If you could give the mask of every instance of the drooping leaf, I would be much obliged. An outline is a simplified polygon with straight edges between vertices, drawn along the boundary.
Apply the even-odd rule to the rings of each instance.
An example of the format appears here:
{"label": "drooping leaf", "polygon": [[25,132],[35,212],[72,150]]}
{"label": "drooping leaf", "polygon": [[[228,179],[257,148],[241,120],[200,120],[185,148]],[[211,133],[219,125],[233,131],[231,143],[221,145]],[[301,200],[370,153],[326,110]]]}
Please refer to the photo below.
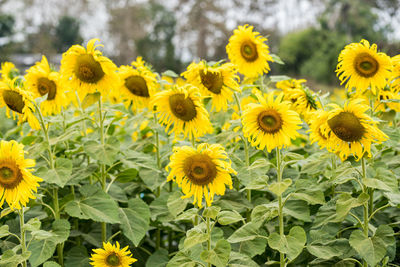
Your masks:
{"label": "drooping leaf", "polygon": [[231,247],[229,242],[223,239],[222,239],[217,242],[215,247],[210,251],[203,251],[200,256],[202,260],[213,265],[217,267],[226,267],[227,263],[228,263],[229,257],[231,251]]}

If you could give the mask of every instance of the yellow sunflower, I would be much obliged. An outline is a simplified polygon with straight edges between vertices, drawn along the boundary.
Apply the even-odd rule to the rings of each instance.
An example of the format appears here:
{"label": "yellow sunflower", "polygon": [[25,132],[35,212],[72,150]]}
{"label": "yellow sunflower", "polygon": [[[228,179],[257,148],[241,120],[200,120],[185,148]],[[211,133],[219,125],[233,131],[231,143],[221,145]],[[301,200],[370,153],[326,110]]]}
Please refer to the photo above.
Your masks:
{"label": "yellow sunflower", "polygon": [[371,143],[380,143],[388,138],[385,133],[384,133],[376,126],[378,122],[372,120],[372,118],[365,113],[370,107],[367,105],[362,103],[364,99],[353,99],[346,102],[343,109],[334,103],[329,105],[334,109],[330,111],[327,122],[329,127],[327,134],[329,138],[327,146],[328,151],[337,153],[343,161],[352,153],[357,161],[366,153],[370,157]]}
{"label": "yellow sunflower", "polygon": [[186,195],[181,198],[189,198],[194,196],[194,200],[193,204],[197,204],[201,209],[204,195],[207,206],[211,206],[215,194],[223,196],[227,185],[232,190],[232,183],[231,174],[237,174],[231,167],[231,163],[223,147],[219,144],[212,144],[202,143],[195,148],[186,146],[175,148],[173,153],[170,158],[170,162],[165,169],[170,172],[167,178],[168,181],[174,180],[182,189],[183,193]]}
{"label": "yellow sunflower", "polygon": [[231,63],[226,63],[221,65],[217,64],[210,66],[202,60],[200,63],[192,63],[188,66],[187,71],[181,74],[188,80],[186,81],[199,88],[203,96],[211,96],[212,102],[212,108],[216,110],[217,112],[222,110],[226,112],[229,102],[233,101],[233,91],[240,91],[240,87],[238,83],[239,78],[236,74],[235,66]]}
{"label": "yellow sunflower", "polygon": [[291,144],[291,140],[299,135],[297,130],[301,128],[300,124],[302,123],[298,114],[294,111],[290,109],[290,103],[286,101],[282,101],[284,94],[280,94],[274,101],[274,95],[271,91],[265,99],[260,93],[256,94],[259,104],[255,104],[251,103],[247,105],[242,115],[243,132],[251,144],[261,150],[266,147],[269,152],[276,147],[280,148],[288,146]]}
{"label": "yellow sunflower", "polygon": [[200,94],[197,88],[189,84],[182,87],[174,85],[171,90],[166,90],[156,93],[151,101],[151,105],[153,106],[153,111],[158,113],[157,117],[158,117],[160,124],[166,125],[166,132],[170,133],[173,132],[176,136],[183,132],[185,138],[189,136],[191,138],[192,136],[196,138],[212,132],[213,130],[211,123],[209,119],[209,115],[202,103]]}
{"label": "yellow sunflower", "polygon": [[1,71],[0,69],[1,79],[4,80],[12,80],[20,75],[19,71],[12,62],[4,62],[2,63],[1,64]]}
{"label": "yellow sunflower", "polygon": [[80,45],[74,45],[66,52],[62,56],[60,71],[65,82],[69,87],[78,92],[80,98],[83,99],[86,94],[93,93],[97,91],[101,92],[102,96],[105,98],[112,91],[116,90],[119,83],[118,82],[118,77],[115,71],[117,69],[114,63],[106,57],[102,55],[102,52],[96,49],[99,45],[95,45],[95,42],[99,39],[93,39],[88,42],[86,49]]}
{"label": "yellow sunflower", "polygon": [[315,142],[317,142],[321,149],[327,147],[328,143],[329,131],[330,129],[327,123],[328,115],[329,117],[329,112],[319,109],[321,110],[316,111],[312,117],[309,121],[310,133],[310,138],[311,144]]}
{"label": "yellow sunflower", "polygon": [[391,81],[391,87],[397,92],[399,92],[400,90],[400,55],[395,55],[397,56],[391,57],[393,66],[392,75],[390,79]]}
{"label": "yellow sunflower", "polygon": [[68,99],[63,91],[65,91],[63,86],[64,84],[61,80],[60,74],[58,72],[52,71],[47,60],[45,56],[43,56],[41,62],[37,62],[34,66],[27,70],[27,74],[25,76],[26,81],[25,86],[28,91],[32,92],[34,98],[42,97],[47,94],[47,99],[40,103],[40,107],[43,114],[45,116],[56,114],[60,113],[62,107],[66,107],[69,103]]}
{"label": "yellow sunflower", "polygon": [[298,113],[303,116],[304,119],[307,123],[314,112],[318,109],[321,108],[321,105],[311,91],[306,88],[298,88],[300,89],[296,89],[286,90],[284,94],[284,100],[286,100],[291,102],[291,107]]}
{"label": "yellow sunflower", "polygon": [[30,126],[34,130],[39,130],[40,126],[37,119],[34,115],[35,109],[33,102],[34,100],[29,92],[20,88],[16,81],[17,77],[14,80],[0,81],[0,107],[7,106],[7,117],[11,118],[10,117],[10,111],[11,111],[14,121],[17,115],[18,119],[18,125],[27,120]]}
{"label": "yellow sunflower", "polygon": [[386,80],[391,77],[391,73],[392,65],[390,57],[381,52],[377,52],[377,48],[376,44],[370,45],[367,40],[361,40],[360,43],[352,43],[346,46],[341,52],[339,56],[338,63],[336,71],[341,84],[346,83],[346,88],[350,90],[355,87],[358,93],[362,93],[369,88],[370,88],[373,94],[376,95],[376,89],[384,88],[387,82]]}
{"label": "yellow sunflower", "polygon": [[226,48],[227,53],[230,60],[238,69],[238,71],[248,77],[256,77],[268,73],[270,69],[268,61],[273,61],[272,57],[269,54],[269,47],[265,42],[268,40],[257,32],[253,32],[253,26],[246,25],[240,26],[234,30],[234,34],[230,37],[229,42]]}
{"label": "yellow sunflower", "polygon": [[384,89],[379,91],[378,96],[374,104],[374,110],[377,111],[387,112],[387,109],[397,111],[395,112],[400,112],[400,103],[395,101],[400,101],[400,96],[398,92],[394,92],[393,90]]}
{"label": "yellow sunflower", "polygon": [[91,260],[90,264],[95,267],[128,267],[132,264],[137,261],[134,257],[133,259],[128,246],[122,249],[121,250],[120,245],[117,241],[115,246],[108,242],[103,244],[103,248],[93,249],[94,254],[92,254],[90,260]]}
{"label": "yellow sunflower", "polygon": [[294,79],[288,79],[290,80],[285,80],[277,82],[276,84],[276,88],[280,89],[284,91],[294,89],[299,89],[303,87],[303,83],[307,82],[307,80],[303,79],[298,79],[300,80]]}
{"label": "yellow sunflower", "polygon": [[121,66],[117,73],[120,78],[121,82],[121,86],[119,91],[122,93],[122,98],[132,103],[132,109],[136,110],[144,108],[148,106],[150,99],[156,91],[158,87],[157,78],[156,74],[151,71],[150,68],[145,65],[141,57],[138,57],[137,60],[131,63],[131,66]]}
{"label": "yellow sunflower", "polygon": [[7,141],[1,140],[0,143],[0,209],[5,201],[7,202],[11,209],[21,209],[22,206],[26,206],[30,199],[36,199],[32,192],[37,192],[37,187],[39,187],[39,182],[44,181],[40,178],[32,175],[32,169],[35,165],[35,161],[31,159],[24,159],[24,146],[14,141]]}

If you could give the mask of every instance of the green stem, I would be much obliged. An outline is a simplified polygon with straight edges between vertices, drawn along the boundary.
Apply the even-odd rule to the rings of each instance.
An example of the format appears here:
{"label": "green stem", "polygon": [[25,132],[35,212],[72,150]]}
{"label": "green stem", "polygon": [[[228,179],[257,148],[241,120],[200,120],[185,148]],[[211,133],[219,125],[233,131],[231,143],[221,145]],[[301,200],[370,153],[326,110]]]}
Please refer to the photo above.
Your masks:
{"label": "green stem", "polygon": [[[19,215],[20,223],[20,229],[21,237],[20,239],[21,243],[21,247],[22,253],[24,256],[27,251],[26,242],[26,238],[24,226],[24,207],[22,207],[22,209],[18,211]],[[22,263],[22,265],[23,267],[27,267],[27,263],[25,259]]]}
{"label": "green stem", "polygon": [[[81,103],[80,99],[78,95],[77,91],[75,91],[77,102],[79,107],[82,114],[82,115],[86,116],[85,113],[85,111],[82,106]],[[86,125],[86,121],[84,121],[87,119],[85,119],[83,120],[82,121],[82,125],[84,133],[84,136],[86,136],[87,132]]]}
{"label": "green stem", "polygon": [[[279,228],[280,240],[283,240],[284,234],[283,212],[282,195],[278,195],[278,206],[279,210],[278,214],[279,218]],[[282,179],[282,174],[281,165],[282,167],[280,149],[276,147],[277,163],[277,182],[280,183]],[[280,266],[283,267],[285,266],[285,257],[284,253],[280,252]]]}
{"label": "green stem", "polygon": [[[101,96],[98,102],[99,116],[100,130],[99,128],[100,134],[100,138],[101,144],[103,147],[105,143],[104,136],[104,121],[102,111],[102,101]],[[101,163],[100,167],[101,175],[100,177],[102,189],[105,193],[106,191],[106,182],[105,165]],[[105,243],[107,239],[107,226],[105,222],[101,222],[101,232],[102,242]]]}
{"label": "green stem", "polygon": [[[244,143],[245,161],[246,167],[248,168],[250,164],[249,153],[249,148],[247,140],[244,138],[242,139]],[[250,203],[252,202],[251,197],[251,189],[248,189],[246,190],[247,194],[247,199],[249,202]],[[247,211],[247,221],[250,221],[251,219],[251,209],[249,206],[249,209]]]}
{"label": "green stem", "polygon": [[[207,248],[210,256],[211,246],[211,232],[210,223],[210,219],[208,216],[206,219],[207,230],[207,234],[208,238],[207,241]],[[211,267],[211,263],[209,261],[208,263],[208,267]]]}
{"label": "green stem", "polygon": [[[369,221],[368,210],[369,212],[368,206],[369,202],[366,202],[364,205],[363,209],[364,217],[364,223],[363,228],[365,237],[368,238],[369,226]],[[362,176],[364,180],[366,177],[366,165],[364,157],[361,158],[362,172]],[[368,193],[368,189],[364,184],[363,189],[364,193]],[[369,264],[365,261],[367,260],[363,260],[363,266],[367,267],[368,265]]]}

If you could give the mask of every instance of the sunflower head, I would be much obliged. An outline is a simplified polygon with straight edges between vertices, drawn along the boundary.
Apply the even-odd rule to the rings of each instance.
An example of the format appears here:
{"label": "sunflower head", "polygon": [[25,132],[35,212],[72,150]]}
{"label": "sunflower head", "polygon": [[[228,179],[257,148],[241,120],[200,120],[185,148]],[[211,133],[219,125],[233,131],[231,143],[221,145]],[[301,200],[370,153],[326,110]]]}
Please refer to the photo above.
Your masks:
{"label": "sunflower head", "polygon": [[103,244],[103,248],[94,249],[92,255],[90,264],[95,267],[129,267],[133,263],[137,261],[136,259],[132,258],[131,252],[129,250],[127,246],[121,250],[120,245],[117,241],[115,246],[108,242]]}
{"label": "sunflower head", "polygon": [[390,78],[392,66],[390,58],[385,54],[381,52],[377,52],[377,48],[376,44],[370,45],[367,40],[361,40],[360,43],[353,43],[346,46],[341,52],[339,56],[339,62],[336,71],[341,82],[341,84],[346,83],[346,87],[350,90],[354,88],[361,93],[370,88],[373,94],[376,94],[376,90],[385,87],[387,78]]}
{"label": "sunflower head", "polygon": [[310,131],[309,129],[310,135],[310,139],[311,143],[317,142],[321,149],[322,149],[327,146],[328,140],[329,134],[328,136],[329,131],[328,120],[329,113],[326,111],[321,109],[314,112],[313,115],[309,121]]}
{"label": "sunflower head", "polygon": [[83,99],[86,94],[97,91],[101,92],[103,96],[107,96],[112,91],[116,89],[116,84],[119,84],[118,76],[115,74],[116,67],[112,61],[103,55],[101,51],[96,48],[102,45],[94,45],[98,39],[93,39],[88,42],[86,49],[79,45],[73,45],[68,51],[64,53],[61,62],[61,73],[64,78],[64,82],[68,83],[70,87],[78,91],[79,96]]}
{"label": "sunflower head", "polygon": [[274,93],[272,92],[267,95],[267,99],[259,93],[256,94],[259,103],[256,104],[252,103],[248,104],[243,112],[242,116],[243,132],[250,142],[254,146],[261,150],[266,147],[269,152],[276,147],[280,148],[285,147],[290,145],[292,139],[298,136],[297,130],[301,128],[301,121],[299,115],[294,111],[290,109],[290,103],[286,101],[282,101],[283,97],[283,93],[274,99]]}
{"label": "sunflower head", "polygon": [[7,202],[11,209],[21,209],[22,206],[26,206],[30,199],[35,199],[33,192],[37,192],[38,183],[44,180],[31,174],[35,165],[34,160],[24,158],[24,154],[23,145],[18,143],[15,141],[9,141],[9,142],[2,140],[0,143],[0,209],[5,201]]}
{"label": "sunflower head", "polygon": [[210,144],[203,143],[194,148],[187,146],[180,147],[174,149],[174,152],[170,159],[170,162],[166,168],[170,172],[167,178],[168,181],[173,180],[181,187],[184,194],[185,194],[184,198],[189,198],[194,196],[194,200],[193,204],[197,204],[201,209],[204,195],[207,206],[211,205],[214,198],[214,194],[220,195],[224,195],[225,191],[225,186],[232,188],[231,174],[237,173],[231,168],[231,163],[223,147],[218,144],[208,145]]}
{"label": "sunflower head", "polygon": [[391,83],[391,87],[395,92],[399,92],[400,90],[400,55],[397,55],[391,58],[393,66],[392,74],[390,79]]}
{"label": "sunflower head", "polygon": [[269,54],[269,46],[265,43],[267,39],[258,33],[253,31],[253,26],[246,25],[240,26],[234,30],[234,34],[230,37],[229,42],[226,48],[228,56],[231,62],[237,67],[239,72],[249,77],[255,77],[268,73],[270,69],[268,61],[273,61],[272,57]]}
{"label": "sunflower head", "polygon": [[17,81],[18,77],[13,80],[8,80],[5,82],[0,82],[0,107],[6,106],[7,110],[7,116],[10,117],[10,113],[12,114],[14,119],[18,116],[18,124],[19,124],[27,120],[32,129],[37,130],[41,128],[38,121],[34,115],[35,110],[34,101],[30,93],[26,90],[22,89]]}
{"label": "sunflower head", "polygon": [[277,82],[276,84],[276,88],[283,90],[284,92],[289,91],[295,89],[300,89],[304,87],[303,83],[307,82],[307,80],[303,79],[298,79],[300,80],[294,79],[288,79],[290,80],[285,80]]}
{"label": "sunflower head", "polygon": [[20,74],[19,70],[17,69],[13,63],[9,62],[4,62],[2,63],[1,64],[1,71],[0,69],[1,79],[4,80],[12,80],[19,76]]}
{"label": "sunflower head", "polygon": [[306,122],[308,122],[313,113],[318,109],[321,108],[321,104],[317,99],[313,92],[306,87],[301,87],[301,88],[286,90],[284,92],[284,99],[290,102],[293,109],[303,117]]}

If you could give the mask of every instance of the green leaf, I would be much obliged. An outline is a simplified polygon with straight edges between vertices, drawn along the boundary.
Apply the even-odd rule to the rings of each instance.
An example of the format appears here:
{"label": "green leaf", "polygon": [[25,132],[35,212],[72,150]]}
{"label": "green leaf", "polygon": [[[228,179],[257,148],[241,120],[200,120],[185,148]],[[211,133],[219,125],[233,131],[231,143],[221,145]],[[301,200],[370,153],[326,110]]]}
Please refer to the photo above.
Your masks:
{"label": "green leaf", "polygon": [[[239,252],[243,254],[245,254],[251,258],[252,258],[257,255],[260,255],[265,252],[265,249],[267,245],[267,239],[263,237],[254,238],[256,239],[241,242],[240,244],[240,248]],[[261,233],[261,235],[266,236],[266,234]]]}
{"label": "green leaf", "polygon": [[369,178],[363,178],[362,181],[362,183],[368,187],[382,190],[392,192],[393,190],[393,189],[382,181],[378,180],[379,179]]}
{"label": "green leaf", "polygon": [[181,192],[175,191],[168,197],[167,206],[170,213],[175,217],[179,214],[184,211],[189,201],[188,199],[182,199],[181,197],[183,196]]}
{"label": "green leaf", "polygon": [[9,226],[7,225],[2,225],[0,228],[0,238],[2,238],[8,236],[10,234],[9,230]]}
{"label": "green leaf", "polygon": [[61,267],[59,264],[53,261],[48,261],[50,262],[45,262],[43,266],[44,267]]}
{"label": "green leaf", "polygon": [[191,259],[185,252],[180,251],[168,262],[167,267],[194,267],[197,265],[196,262]]}
{"label": "green leaf", "polygon": [[28,221],[29,222],[24,223],[23,228],[26,231],[31,231],[29,232],[38,231],[40,229],[41,225],[41,221],[37,218],[33,218]]}
{"label": "green leaf", "polygon": [[37,175],[44,179],[47,183],[51,184],[55,184],[62,188],[71,179],[72,167],[72,162],[70,159],[62,158],[57,158],[55,162],[55,168],[53,169],[48,170],[47,173],[42,173]]}
{"label": "green leaf", "polygon": [[89,140],[88,142],[84,143],[84,150],[88,155],[94,159],[99,161],[101,163],[108,165],[112,165],[116,159],[116,157],[120,150],[120,146],[119,142],[117,138],[112,136],[108,138],[106,144],[103,145],[93,140]]}
{"label": "green leaf", "polygon": [[136,179],[138,175],[138,170],[134,168],[130,168],[120,172],[117,176],[116,182],[117,181],[123,183],[131,182],[132,181]]}
{"label": "green leaf", "polygon": [[215,248],[210,251],[203,251],[200,255],[201,259],[206,262],[216,266],[217,267],[226,267],[229,259],[230,251],[231,253],[231,248],[230,244],[226,240],[222,239],[217,242]]}
{"label": "green leaf", "polygon": [[156,251],[147,259],[146,263],[146,267],[165,267],[168,263],[169,259],[168,254],[168,250],[164,249],[165,248],[161,248]]}
{"label": "green leaf", "polygon": [[303,200],[307,202],[312,205],[321,204],[322,206],[325,202],[325,200],[324,193],[321,191],[315,191],[307,192],[307,191],[303,193],[301,192],[292,193],[291,196],[298,199]]}
{"label": "green leaf", "polygon": [[177,221],[181,220],[186,221],[191,221],[195,219],[195,218],[198,214],[198,209],[196,208],[192,208],[185,211],[176,218]]}
{"label": "green leaf", "polygon": [[277,196],[281,196],[289,187],[292,183],[292,180],[289,178],[287,178],[280,182],[275,182],[271,184],[268,186],[268,190],[275,194]]}
{"label": "green leaf", "polygon": [[361,193],[357,198],[353,198],[350,193],[342,193],[339,197],[336,203],[336,221],[340,222],[341,221],[345,218],[352,208],[360,206],[364,204],[368,201],[369,197],[369,195],[365,193]]}
{"label": "green leaf", "polygon": [[372,266],[376,266],[383,258],[386,254],[385,243],[379,238],[370,238],[365,236],[361,230],[354,230],[350,236],[349,241],[350,244],[367,263]]}
{"label": "green leaf", "polygon": [[228,225],[243,220],[243,217],[236,211],[221,211],[218,215],[218,223],[220,223],[222,225]]}
{"label": "green leaf", "polygon": [[68,239],[70,232],[70,223],[65,219],[57,219],[53,222],[52,227],[52,231],[56,237],[52,238],[57,244],[64,242]]}
{"label": "green leaf", "polygon": [[83,109],[85,109],[97,102],[99,101],[101,94],[99,92],[95,92],[93,93],[87,94],[81,104]]}
{"label": "green leaf", "polygon": [[0,262],[0,266],[5,267],[16,267],[20,265],[18,264],[22,264],[22,262],[27,260],[31,254],[30,250],[22,254],[17,254],[12,250],[5,250],[7,251],[3,251],[3,253],[1,256]]}
{"label": "green leaf", "polygon": [[291,216],[299,220],[306,222],[311,222],[310,212],[309,207],[305,201],[299,200],[288,200],[283,208],[283,214]]}
{"label": "green leaf", "polygon": [[326,260],[330,259],[334,257],[338,257],[346,254],[346,253],[350,248],[349,244],[347,239],[342,238],[340,239],[332,240],[325,242],[314,242],[310,244],[307,245],[307,250],[313,255],[319,258],[326,259]]}
{"label": "green leaf", "polygon": [[251,213],[251,219],[252,221],[257,220],[264,220],[268,221],[278,216],[278,209],[276,201],[275,203],[263,204],[259,205],[255,207],[254,208]]}
{"label": "green leaf", "polygon": [[230,257],[230,258],[228,266],[231,267],[259,267],[259,264],[258,264],[252,260],[249,256],[232,251]]}
{"label": "green leaf", "polygon": [[282,60],[278,55],[274,54],[271,53],[270,55],[273,60],[273,62],[275,62],[282,65],[286,64],[282,61]]}
{"label": "green leaf", "polygon": [[173,220],[174,216],[170,213],[167,205],[168,199],[170,195],[167,192],[163,191],[160,196],[155,199],[150,205],[151,217],[152,220],[157,220],[163,222],[169,222]]}
{"label": "green leaf", "polygon": [[257,175],[255,178],[251,179],[245,187],[246,189],[255,190],[264,190],[266,187],[267,189],[269,177],[266,175]]}
{"label": "green leaf", "polygon": [[271,82],[277,82],[286,80],[290,80],[291,78],[289,76],[283,75],[272,75],[270,76]]}
{"label": "green leaf", "polygon": [[138,246],[140,242],[145,235],[149,228],[150,220],[150,210],[146,203],[142,200],[138,198],[128,200],[128,208],[119,208],[119,216],[121,223],[121,228],[124,234],[128,239],[132,241],[135,246]]}
{"label": "green leaf", "polygon": [[193,228],[188,231],[187,231],[185,240],[184,241],[184,249],[186,249],[186,250],[198,244],[200,244],[207,241],[208,239],[208,235],[200,230],[196,228]]}
{"label": "green leaf", "polygon": [[168,70],[162,73],[163,76],[166,76],[174,78],[178,78],[179,76],[179,75],[175,73],[175,72],[171,70]]}
{"label": "green leaf", "polygon": [[216,206],[209,206],[211,207],[206,207],[203,212],[203,217],[208,218],[212,218],[210,219],[215,220],[215,218],[216,218],[218,214],[221,209],[220,207]]}
{"label": "green leaf", "polygon": [[96,222],[119,223],[118,206],[116,202],[107,194],[99,188],[92,185],[86,185],[80,188],[80,193],[84,196],[80,199],[68,202],[65,207],[65,210],[70,216],[75,217],[82,219],[91,219]]}
{"label": "green leaf", "polygon": [[263,222],[263,220],[258,220],[256,221],[252,221],[245,224],[234,232],[228,239],[228,242],[233,243],[244,242],[242,241],[252,240],[258,237],[259,236],[258,231],[261,226]]}
{"label": "green leaf", "polygon": [[290,229],[288,236],[283,235],[281,239],[279,234],[275,232],[270,235],[268,239],[268,244],[271,248],[283,253],[287,254],[287,257],[292,261],[299,255],[303,249],[306,242],[306,234],[303,228],[299,226],[295,226]]}
{"label": "green leaf", "polygon": [[65,260],[65,267],[69,267],[86,266],[90,266],[89,263],[89,257],[86,248],[83,246],[74,246],[73,248],[66,253]]}

